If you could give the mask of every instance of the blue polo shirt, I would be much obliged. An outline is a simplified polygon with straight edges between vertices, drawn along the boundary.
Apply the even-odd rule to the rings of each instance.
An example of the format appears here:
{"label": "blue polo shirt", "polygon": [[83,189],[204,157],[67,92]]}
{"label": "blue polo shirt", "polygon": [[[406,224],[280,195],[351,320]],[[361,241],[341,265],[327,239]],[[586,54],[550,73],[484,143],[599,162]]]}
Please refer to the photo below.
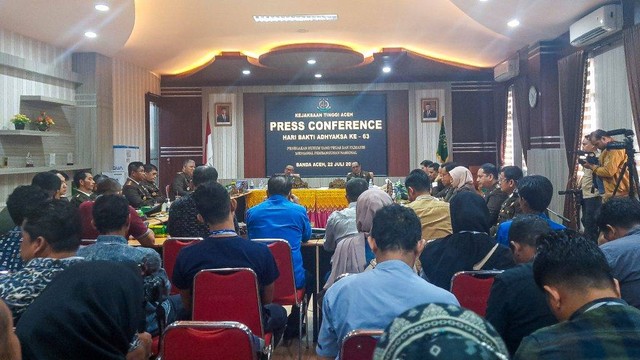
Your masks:
{"label": "blue polo shirt", "polygon": [[452,293],[429,283],[417,275],[407,264],[400,260],[388,260],[380,263],[372,270],[346,277],[337,282],[328,289],[323,301],[323,319],[320,330],[316,352],[319,356],[328,357],[337,357],[344,338],[350,331],[357,329],[384,329],[392,320],[405,311],[419,305],[433,302],[458,305],[460,304]]}
{"label": "blue polo shirt", "polygon": [[[496,241],[497,243],[506,247],[509,247],[509,232],[511,224],[513,220],[509,220],[500,224],[497,231],[496,236]],[[548,223],[552,230],[557,231],[567,229],[564,225],[556,223],[543,213],[537,214],[542,218]]]}
{"label": "blue polo shirt", "polygon": [[296,287],[299,289],[305,287],[305,271],[303,265],[301,250],[301,246],[302,242],[306,242],[311,236],[311,225],[305,208],[288,200],[287,198],[281,195],[273,195],[260,204],[251,208],[247,211],[246,220],[249,239],[272,238],[280,238],[289,242],[292,252],[292,259],[294,271]]}

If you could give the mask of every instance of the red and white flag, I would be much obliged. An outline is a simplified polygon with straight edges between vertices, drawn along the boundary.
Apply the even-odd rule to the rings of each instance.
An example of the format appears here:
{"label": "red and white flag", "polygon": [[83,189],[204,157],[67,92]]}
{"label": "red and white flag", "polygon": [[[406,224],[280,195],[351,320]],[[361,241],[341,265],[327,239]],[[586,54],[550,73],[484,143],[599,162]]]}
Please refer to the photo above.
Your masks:
{"label": "red and white flag", "polygon": [[203,157],[203,164],[210,166],[213,166],[213,155],[212,138],[212,134],[209,117],[209,112],[207,112],[206,126],[205,147]]}

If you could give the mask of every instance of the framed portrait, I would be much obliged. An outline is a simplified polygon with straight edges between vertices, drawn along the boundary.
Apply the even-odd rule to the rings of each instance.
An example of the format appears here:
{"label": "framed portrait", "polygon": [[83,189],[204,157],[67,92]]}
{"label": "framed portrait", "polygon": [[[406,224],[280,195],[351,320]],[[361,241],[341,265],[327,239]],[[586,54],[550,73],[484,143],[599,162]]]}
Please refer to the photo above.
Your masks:
{"label": "framed portrait", "polygon": [[215,120],[214,124],[217,126],[231,126],[232,124],[231,103],[215,103]]}
{"label": "framed portrait", "polygon": [[422,122],[437,122],[440,111],[439,110],[439,100],[436,98],[427,98],[425,99],[421,99],[421,109],[420,113],[421,113]]}

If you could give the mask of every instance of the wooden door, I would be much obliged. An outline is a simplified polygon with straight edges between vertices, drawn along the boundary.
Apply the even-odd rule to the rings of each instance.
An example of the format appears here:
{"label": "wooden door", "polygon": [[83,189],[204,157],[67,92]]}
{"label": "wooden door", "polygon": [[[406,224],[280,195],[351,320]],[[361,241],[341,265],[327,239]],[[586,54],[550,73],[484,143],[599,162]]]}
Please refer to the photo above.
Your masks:
{"label": "wooden door", "polygon": [[[173,181],[177,172],[181,171],[184,161],[190,159],[194,160],[198,166],[202,163],[203,148],[202,139],[202,99],[199,95],[191,97],[178,97],[164,96],[154,99],[159,108],[159,161],[158,165],[159,171],[159,186],[162,190]],[[147,137],[148,143],[150,138],[148,128]],[[146,158],[150,158],[149,153]]]}

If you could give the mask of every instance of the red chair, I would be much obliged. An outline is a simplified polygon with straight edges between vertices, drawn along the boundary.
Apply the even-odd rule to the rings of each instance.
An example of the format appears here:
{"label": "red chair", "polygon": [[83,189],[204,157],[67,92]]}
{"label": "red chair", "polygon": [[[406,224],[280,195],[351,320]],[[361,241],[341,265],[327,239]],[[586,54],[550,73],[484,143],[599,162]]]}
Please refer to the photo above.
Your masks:
{"label": "red chair", "polygon": [[373,359],[374,351],[376,347],[379,337],[383,334],[383,330],[353,330],[347,334],[343,340],[340,355],[340,360],[369,360]]}
{"label": "red chair", "polygon": [[[181,237],[170,237],[164,242],[163,247],[163,262],[164,268],[170,279],[173,275],[173,271],[178,254],[181,249],[194,243],[194,241],[200,241],[203,239],[200,237],[191,238]],[[170,294],[177,294],[178,290],[172,284]]]}
{"label": "red chair", "polygon": [[458,272],[452,277],[451,284],[451,291],[457,298],[461,306],[473,311],[484,318],[486,313],[486,309],[491,287],[494,281],[494,277],[503,272],[500,270],[495,271],[491,270],[482,270],[478,271],[464,271]]}
{"label": "red chair", "polygon": [[207,269],[199,271],[194,278],[193,291],[192,320],[197,321],[236,321],[246,325],[252,333],[265,340],[265,347],[263,351],[269,356],[272,348],[272,333],[265,333],[262,322],[262,309],[256,272],[248,268],[226,268],[224,269]]}
{"label": "red chair", "polygon": [[244,325],[237,322],[210,322],[188,321],[179,321],[174,323],[167,328],[163,335],[162,347],[159,359],[166,360],[200,359],[215,360],[226,360],[230,359],[245,360],[256,360],[256,353],[252,346],[252,332]]}
{"label": "red chair", "polygon": [[[287,306],[296,305],[299,309],[299,333],[298,358],[301,358],[302,329],[304,321],[304,315],[306,307],[305,289],[296,289],[295,282],[295,277],[293,269],[291,250],[290,244],[286,240],[280,239],[253,239],[253,241],[264,243],[268,246],[276,262],[280,274],[274,283],[274,289],[273,302],[280,305]],[[307,334],[307,348],[309,343]]]}

